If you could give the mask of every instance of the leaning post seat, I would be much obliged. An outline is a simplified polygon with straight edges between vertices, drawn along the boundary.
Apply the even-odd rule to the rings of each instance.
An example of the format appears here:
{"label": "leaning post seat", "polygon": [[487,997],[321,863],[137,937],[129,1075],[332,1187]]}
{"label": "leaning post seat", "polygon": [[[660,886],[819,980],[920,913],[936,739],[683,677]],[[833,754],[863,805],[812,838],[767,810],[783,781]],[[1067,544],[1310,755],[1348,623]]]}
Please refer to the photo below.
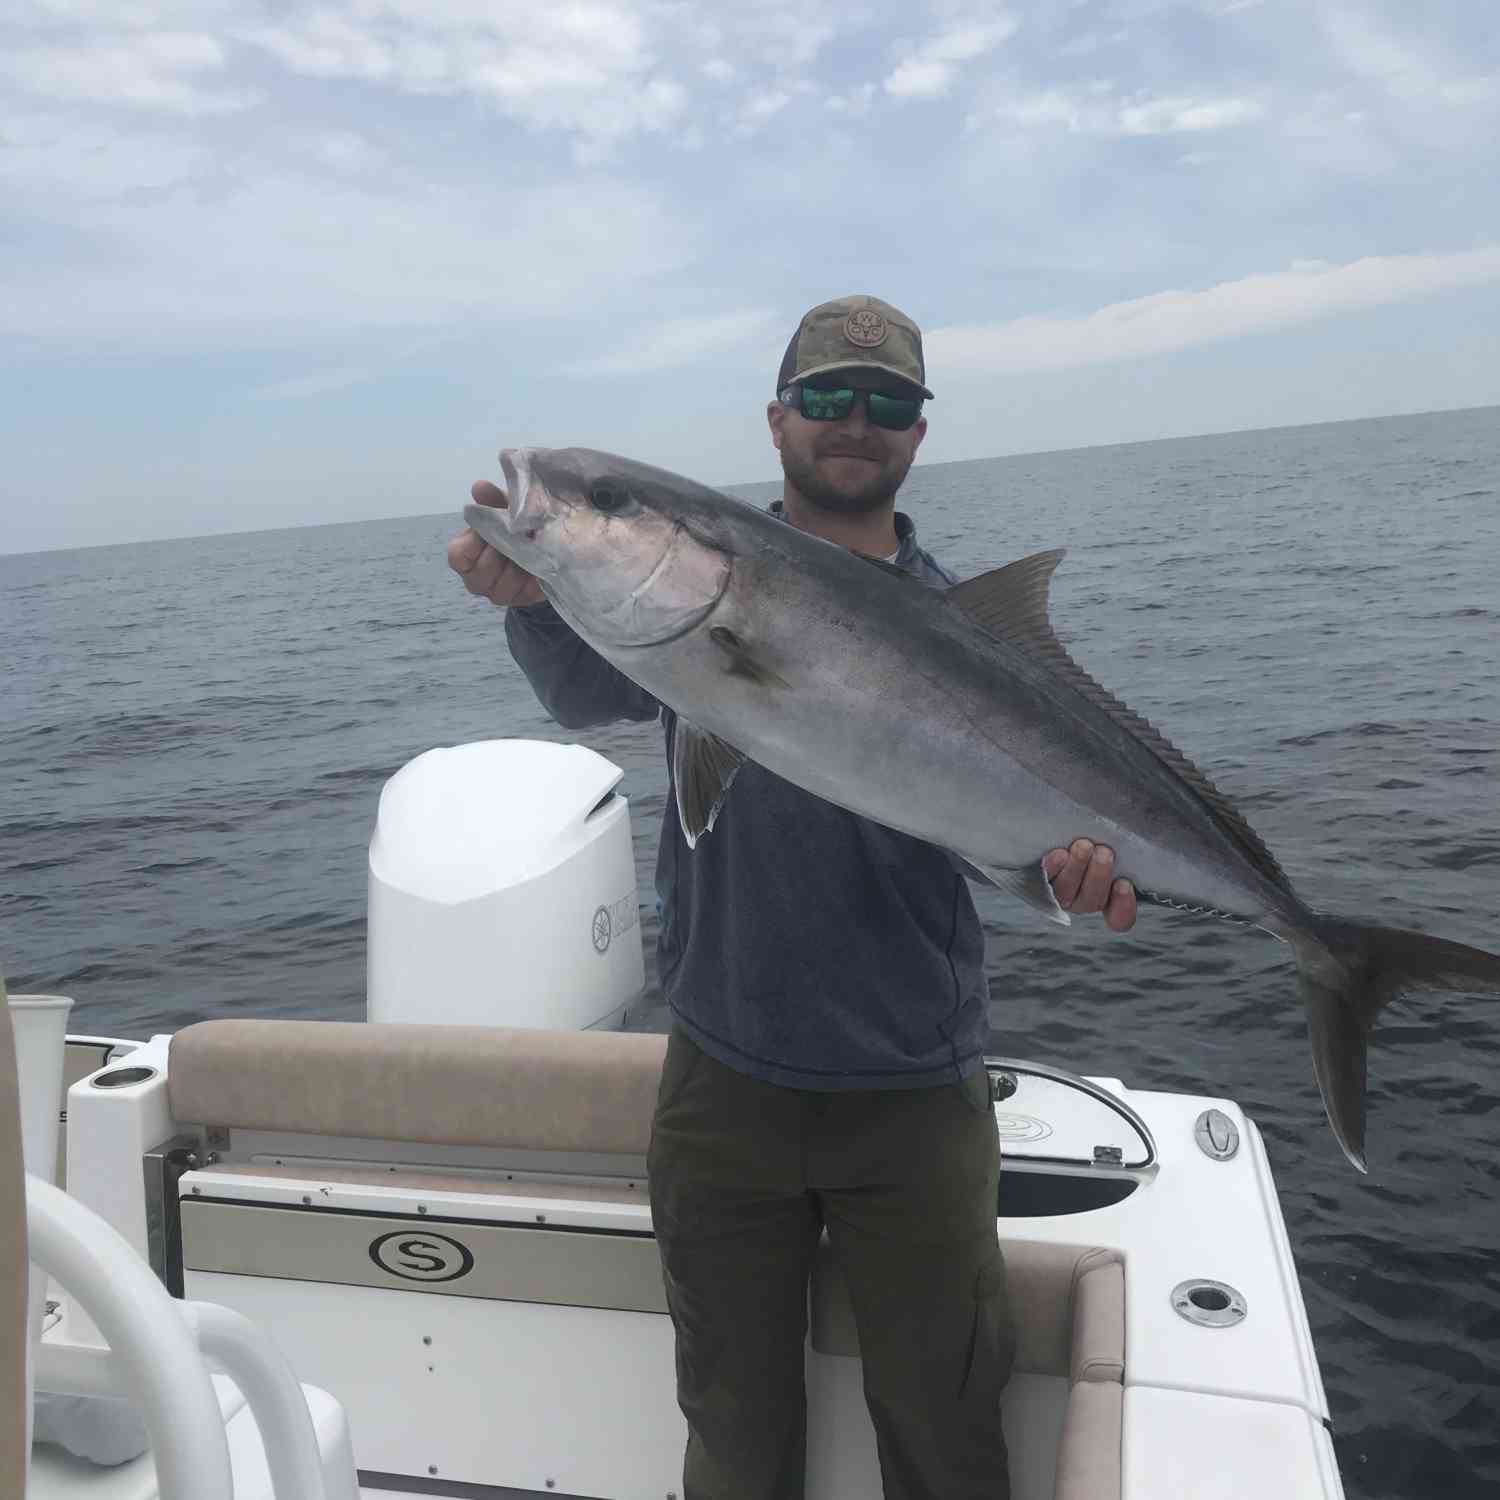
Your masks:
{"label": "leaning post seat", "polygon": [[[1039,1241],[1003,1240],[1008,1296],[1016,1339],[1015,1374],[1066,1378],[1068,1395],[1056,1467],[1055,1500],[1115,1500],[1121,1494],[1125,1351],[1125,1281],[1123,1257],[1118,1250]],[[823,1354],[857,1358],[859,1346],[847,1287],[826,1234],[818,1247],[812,1283],[810,1329],[812,1348]]]}
{"label": "leaning post seat", "polygon": [[168,1085],[172,1115],[183,1124],[458,1146],[489,1146],[573,1153],[643,1155],[647,1150],[666,1038],[655,1034],[416,1024],[232,1019],[200,1022],[178,1032],[171,1043]]}
{"label": "leaning post seat", "polygon": [[[515,1221],[530,1221],[537,1181],[456,1179],[446,1173],[442,1148],[535,1154],[559,1163],[632,1161],[623,1174],[636,1179],[649,1142],[666,1039],[662,1035],[386,1023],[219,1020],[186,1027],[171,1043],[168,1083],[172,1117],[181,1125],[258,1137],[405,1143],[404,1166],[350,1170],[313,1161],[253,1165],[229,1160],[190,1175],[221,1195],[239,1172],[263,1181],[296,1178],[304,1191],[363,1179],[393,1193],[463,1190],[489,1200],[483,1212],[449,1203],[446,1231],[477,1240],[494,1226],[523,1238],[543,1232],[532,1228],[506,1229],[508,1200],[527,1207]],[[1002,1237],[1017,1344],[1016,1373],[1059,1388],[1060,1433],[1050,1500],[1119,1500],[1125,1347],[1125,1268],[1119,1250]],[[645,1296],[639,1233],[582,1235],[590,1256],[576,1264],[560,1251],[569,1231],[548,1211],[551,1258],[540,1282],[523,1255],[507,1270],[509,1290],[493,1294],[517,1303],[665,1313],[654,1253]],[[857,1359],[859,1351],[846,1287],[825,1235],[816,1260],[809,1297],[812,1354]],[[378,1395],[349,1388],[355,1426],[379,1427]],[[636,1183],[621,1179],[649,1237],[649,1212]],[[623,1277],[635,1291],[622,1302],[605,1293]],[[590,1283],[559,1293],[555,1280],[581,1274]],[[247,1284],[263,1290],[272,1271],[258,1265]],[[282,1336],[295,1342],[302,1324],[289,1314]],[[410,1285],[391,1280],[390,1295],[411,1297]]]}

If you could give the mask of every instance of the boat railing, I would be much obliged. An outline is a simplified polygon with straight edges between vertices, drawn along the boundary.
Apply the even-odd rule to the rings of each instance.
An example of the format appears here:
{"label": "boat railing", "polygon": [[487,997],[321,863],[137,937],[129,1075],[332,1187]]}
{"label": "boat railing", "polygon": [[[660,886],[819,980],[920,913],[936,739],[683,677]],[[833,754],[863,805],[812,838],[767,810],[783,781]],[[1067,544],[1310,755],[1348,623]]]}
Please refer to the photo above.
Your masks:
{"label": "boat railing", "polygon": [[329,1481],[302,1389],[288,1363],[260,1330],[237,1312],[210,1304],[176,1302],[124,1238],[95,1214],[41,1179],[28,1175],[26,1189],[29,1254],[34,1269],[54,1277],[82,1305],[107,1342],[109,1348],[43,1342],[36,1354],[36,1388],[73,1395],[129,1395],[139,1404],[150,1436],[161,1500],[233,1500],[234,1484],[223,1416],[210,1374],[210,1361],[232,1379],[243,1395],[261,1435],[276,1500],[358,1500],[352,1457]]}

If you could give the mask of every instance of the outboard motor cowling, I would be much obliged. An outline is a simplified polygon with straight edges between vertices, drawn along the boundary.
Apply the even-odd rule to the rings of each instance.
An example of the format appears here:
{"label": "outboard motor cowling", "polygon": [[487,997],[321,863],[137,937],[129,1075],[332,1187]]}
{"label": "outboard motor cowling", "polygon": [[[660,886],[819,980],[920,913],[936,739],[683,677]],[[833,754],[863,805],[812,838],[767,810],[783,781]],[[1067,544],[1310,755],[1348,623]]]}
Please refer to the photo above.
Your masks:
{"label": "outboard motor cowling", "polygon": [[569,1029],[617,1025],[645,985],[628,803],[614,791],[622,769],[585,747],[526,740],[492,740],[426,751],[398,771],[383,788],[369,854],[367,1014],[369,1020]]}

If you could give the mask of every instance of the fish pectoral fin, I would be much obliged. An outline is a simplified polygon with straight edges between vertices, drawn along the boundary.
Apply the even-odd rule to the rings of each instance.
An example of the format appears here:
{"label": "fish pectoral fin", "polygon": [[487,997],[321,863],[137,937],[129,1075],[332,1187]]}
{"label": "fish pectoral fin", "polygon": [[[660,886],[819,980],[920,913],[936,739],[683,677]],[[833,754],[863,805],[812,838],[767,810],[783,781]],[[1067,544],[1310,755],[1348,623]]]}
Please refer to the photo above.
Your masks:
{"label": "fish pectoral fin", "polygon": [[690,849],[696,846],[698,838],[712,829],[729,788],[746,757],[717,737],[679,718],[675,728],[673,750],[673,777],[679,821]]}
{"label": "fish pectoral fin", "polygon": [[761,686],[787,688],[788,684],[753,645],[747,642],[726,627],[716,626],[708,631],[709,638],[722,654],[728,675],[745,678]]}
{"label": "fish pectoral fin", "polygon": [[965,858],[965,862],[982,878],[991,884],[1018,897],[1058,925],[1071,926],[1071,916],[1060,906],[1040,861],[1017,869],[1007,869],[983,865]]}

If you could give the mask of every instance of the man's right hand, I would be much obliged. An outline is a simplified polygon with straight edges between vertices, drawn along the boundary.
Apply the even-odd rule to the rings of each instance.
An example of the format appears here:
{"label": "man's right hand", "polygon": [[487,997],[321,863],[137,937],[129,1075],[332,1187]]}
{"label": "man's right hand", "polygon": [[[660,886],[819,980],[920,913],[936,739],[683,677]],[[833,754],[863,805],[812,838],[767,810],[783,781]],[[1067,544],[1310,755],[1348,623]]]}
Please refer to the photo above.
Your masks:
{"label": "man's right hand", "polygon": [[[464,586],[470,593],[484,597],[499,607],[522,606],[544,602],[545,596],[536,578],[488,544],[471,528],[467,527],[449,542],[447,549],[447,565],[462,578]],[[488,481],[478,481],[470,488],[474,503],[505,508],[508,503],[504,492]]]}

